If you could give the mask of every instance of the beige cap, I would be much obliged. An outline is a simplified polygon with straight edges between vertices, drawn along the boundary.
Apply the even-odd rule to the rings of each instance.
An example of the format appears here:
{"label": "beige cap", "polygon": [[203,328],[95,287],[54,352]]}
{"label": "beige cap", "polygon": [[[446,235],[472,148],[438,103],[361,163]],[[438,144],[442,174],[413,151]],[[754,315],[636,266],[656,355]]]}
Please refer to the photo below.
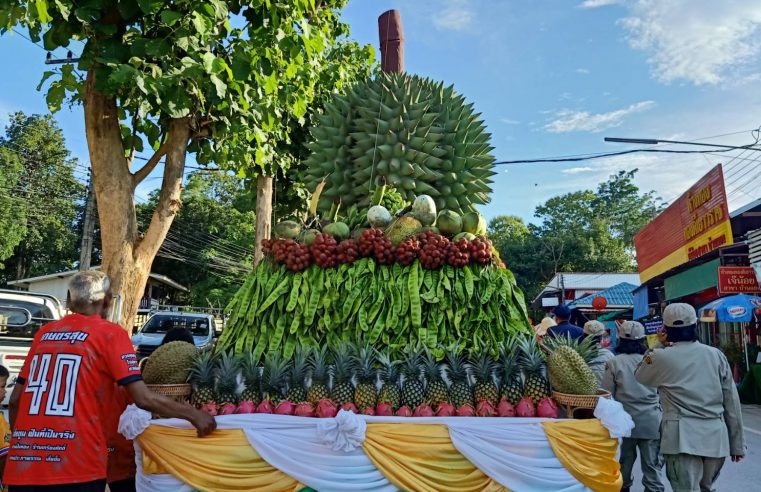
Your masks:
{"label": "beige cap", "polygon": [[635,321],[624,321],[621,325],[618,331],[619,337],[623,339],[634,340],[639,340],[644,339],[646,335],[644,326],[640,323]]}
{"label": "beige cap", "polygon": [[544,336],[548,330],[548,329],[552,327],[557,326],[557,323],[553,319],[549,317],[544,317],[540,323],[534,327],[536,334],[540,336]]}
{"label": "beige cap", "polygon": [[697,324],[697,318],[695,309],[691,305],[684,303],[675,303],[667,306],[663,312],[663,322],[665,327],[680,327],[689,326]]}
{"label": "beige cap", "polygon": [[601,322],[596,320],[592,320],[585,323],[583,329],[583,333],[586,335],[596,336],[603,335],[606,330],[605,325]]}

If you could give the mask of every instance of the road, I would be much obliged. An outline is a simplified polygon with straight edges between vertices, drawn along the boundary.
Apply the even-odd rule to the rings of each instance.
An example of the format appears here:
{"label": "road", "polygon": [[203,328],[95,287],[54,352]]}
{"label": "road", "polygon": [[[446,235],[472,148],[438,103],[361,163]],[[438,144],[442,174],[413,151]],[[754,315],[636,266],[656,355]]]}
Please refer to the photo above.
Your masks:
{"label": "road", "polygon": [[[761,406],[755,405],[743,405],[743,416],[746,441],[748,449],[744,460],[739,463],[733,463],[728,459],[723,468],[720,476],[715,485],[717,491],[747,491],[758,490],[761,483],[761,443]],[[634,484],[631,489],[632,492],[644,492],[641,482],[641,474],[639,470],[639,462],[635,466]],[[667,491],[671,492],[671,489],[663,471],[663,482]]]}

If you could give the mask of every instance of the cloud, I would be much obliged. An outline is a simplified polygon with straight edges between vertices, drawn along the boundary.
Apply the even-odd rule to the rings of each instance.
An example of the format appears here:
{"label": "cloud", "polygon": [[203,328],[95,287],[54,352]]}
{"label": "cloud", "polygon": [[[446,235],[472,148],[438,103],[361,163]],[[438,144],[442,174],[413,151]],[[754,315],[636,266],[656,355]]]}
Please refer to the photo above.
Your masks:
{"label": "cloud", "polygon": [[450,0],[445,8],[434,15],[433,22],[436,28],[440,30],[467,31],[474,25],[475,14],[470,0]]}
{"label": "cloud", "polygon": [[712,85],[735,81],[748,76],[748,71],[761,55],[761,2],[745,0],[721,0],[720,5],[714,0],[636,0],[627,4],[630,14],[619,22],[628,32],[629,45],[648,54],[654,77],[664,83],[681,80],[685,80],[697,85]]}
{"label": "cloud", "polygon": [[598,132],[621,125],[628,116],[645,111],[655,107],[656,103],[653,101],[642,101],[625,108],[605,113],[592,114],[585,111],[574,111],[566,109],[561,110],[555,113],[554,119],[545,124],[543,129],[551,133],[564,133],[581,131],[594,132]]}
{"label": "cloud", "polygon": [[520,121],[508,118],[501,118],[500,121],[501,123],[509,125],[516,125],[520,124]]}
{"label": "cloud", "polygon": [[575,167],[567,169],[562,170],[561,172],[565,174],[572,174],[570,175],[577,174],[591,172],[596,170],[597,169],[592,167],[586,166],[582,167]]}
{"label": "cloud", "polygon": [[580,8],[591,9],[609,6],[618,4],[622,3],[622,0],[586,0],[579,5]]}
{"label": "cloud", "polygon": [[589,70],[585,68],[577,68],[575,71],[576,73],[585,75],[590,74],[590,70]]}

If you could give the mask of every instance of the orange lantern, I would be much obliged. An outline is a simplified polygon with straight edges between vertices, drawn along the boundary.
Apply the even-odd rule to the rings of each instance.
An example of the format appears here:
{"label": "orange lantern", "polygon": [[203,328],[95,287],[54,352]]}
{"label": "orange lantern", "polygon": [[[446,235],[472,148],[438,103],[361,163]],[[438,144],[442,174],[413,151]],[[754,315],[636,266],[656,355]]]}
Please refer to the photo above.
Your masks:
{"label": "orange lantern", "polygon": [[606,308],[607,306],[607,300],[606,298],[601,296],[596,296],[592,301],[592,307],[597,310],[602,310]]}

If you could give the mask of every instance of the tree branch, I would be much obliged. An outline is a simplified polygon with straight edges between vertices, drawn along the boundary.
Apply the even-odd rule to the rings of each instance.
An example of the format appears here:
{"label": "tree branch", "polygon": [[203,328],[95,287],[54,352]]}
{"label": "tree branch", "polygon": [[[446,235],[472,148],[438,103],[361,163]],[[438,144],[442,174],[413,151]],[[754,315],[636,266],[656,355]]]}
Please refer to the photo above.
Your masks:
{"label": "tree branch", "polygon": [[163,156],[166,155],[168,149],[166,141],[158,148],[151,158],[147,161],[145,165],[133,173],[133,178],[135,186],[144,180],[155,168]]}

